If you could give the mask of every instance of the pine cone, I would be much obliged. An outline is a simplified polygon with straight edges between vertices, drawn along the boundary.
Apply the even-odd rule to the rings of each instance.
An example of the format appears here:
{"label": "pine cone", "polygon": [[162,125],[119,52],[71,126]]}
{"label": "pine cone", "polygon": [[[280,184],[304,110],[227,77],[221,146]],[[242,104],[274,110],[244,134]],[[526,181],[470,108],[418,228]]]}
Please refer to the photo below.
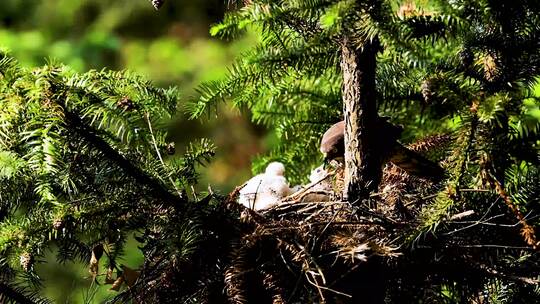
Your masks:
{"label": "pine cone", "polygon": [[34,258],[32,254],[27,252],[26,252],[20,255],[20,265],[22,266],[23,270],[27,272],[28,271],[32,268],[34,262]]}
{"label": "pine cone", "polygon": [[421,92],[425,102],[428,104],[430,104],[433,100],[432,101],[433,93],[433,89],[434,85],[433,83],[433,79],[428,78],[423,81],[421,85]]}
{"label": "pine cone", "polygon": [[129,97],[126,96],[117,102],[117,106],[127,112],[131,111],[136,108],[133,102]]}
{"label": "pine cone", "polygon": [[63,228],[64,226],[64,221],[63,223],[62,219],[55,219],[52,224],[52,225],[55,230],[59,230]]}
{"label": "pine cone", "polygon": [[119,276],[114,282],[109,290],[114,291],[119,291],[120,288],[123,283],[124,283],[125,279],[123,276]]}
{"label": "pine cone", "polygon": [[166,0],[151,0],[151,2],[155,9],[157,10],[161,8],[165,1]]}
{"label": "pine cone", "polygon": [[170,142],[166,147],[166,151],[168,155],[174,155],[175,151],[175,144],[174,142]]}
{"label": "pine cone", "polygon": [[486,54],[483,60],[484,66],[484,75],[487,81],[494,81],[499,75],[500,74],[499,61],[497,54]]}
{"label": "pine cone", "polygon": [[99,269],[99,260],[103,254],[104,250],[104,248],[102,244],[97,244],[97,245],[93,247],[90,262],[89,269],[89,273],[94,277],[98,275]]}
{"label": "pine cone", "polygon": [[106,285],[107,284],[115,284],[113,283],[117,280],[113,279],[113,272],[114,270],[112,266],[109,266],[107,270],[106,276],[104,281]]}

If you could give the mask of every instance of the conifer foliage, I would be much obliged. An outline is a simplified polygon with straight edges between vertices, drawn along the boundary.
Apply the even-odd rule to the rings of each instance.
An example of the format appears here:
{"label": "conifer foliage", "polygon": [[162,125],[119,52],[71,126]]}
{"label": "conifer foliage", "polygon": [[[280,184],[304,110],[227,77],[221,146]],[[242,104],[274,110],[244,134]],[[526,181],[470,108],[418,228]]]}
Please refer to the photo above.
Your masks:
{"label": "conifer foliage", "polygon": [[[23,69],[6,53],[0,58],[0,301],[9,302],[47,303],[37,293],[38,278],[34,270],[45,249],[56,244],[60,261],[77,259],[87,262],[94,278],[122,292],[111,302],[176,303],[534,303],[539,298],[540,130],[538,79],[540,72],[540,4],[533,0],[466,0],[419,2],[328,0],[235,1],[222,22],[211,29],[212,34],[232,39],[249,30],[259,36],[259,44],[235,63],[224,80],[200,85],[200,98],[185,107],[194,119],[217,109],[222,99],[250,112],[252,119],[274,131],[280,141],[275,150],[255,161],[255,172],[274,159],[285,163],[292,183],[303,181],[311,168],[322,164],[317,145],[324,130],[359,107],[356,126],[349,129],[348,149],[364,158],[352,166],[374,161],[366,176],[355,176],[357,189],[342,184],[351,184],[351,170],[335,174],[333,187],[346,188],[355,200],[303,201],[307,188],[285,199],[278,207],[258,214],[235,203],[239,189],[227,196],[194,194],[193,199],[186,194],[197,181],[197,165],[206,164],[215,149],[206,139],[188,148],[183,158],[167,160],[163,155],[171,151],[164,124],[175,112],[179,96],[175,89],[160,89],[136,75],[125,72],[93,71],[81,75],[54,63],[32,70]],[[382,169],[384,135],[369,121],[385,115],[391,123],[403,125],[402,142],[413,142],[408,148],[445,167],[445,179],[435,183],[410,176],[391,164]],[[136,271],[118,264],[127,235],[134,232],[146,260]],[[361,78],[350,82],[348,72]],[[106,270],[99,267],[105,259]]]}
{"label": "conifer foliage", "polygon": [[[93,71],[83,74],[76,74],[68,68],[54,63],[31,70],[21,68],[13,58],[6,54],[0,54],[0,79],[0,254],[0,282],[4,288],[0,289],[1,303],[19,302],[26,297],[36,301],[35,292],[28,288],[40,282],[34,267],[51,246],[58,246],[58,261],[79,260],[90,264],[90,274],[95,277],[106,271],[98,268],[100,258],[107,259],[107,280],[126,279],[126,272],[116,260],[121,256],[128,233],[137,231],[154,235],[161,231],[149,227],[173,227],[168,224],[158,225],[157,222],[174,215],[176,220],[168,219],[186,226],[179,230],[182,236],[174,239],[178,246],[170,251],[180,260],[189,254],[197,235],[194,230],[196,219],[191,220],[192,225],[188,225],[183,218],[189,205],[185,189],[197,181],[195,167],[206,162],[214,153],[214,146],[204,140],[188,149],[185,156],[173,162],[164,162],[163,157],[168,147],[166,124],[174,114],[178,101],[178,92],[174,89],[160,89],[138,76],[125,72]],[[23,290],[12,282],[23,282],[27,287]]]}
{"label": "conifer foliage", "polygon": [[[534,93],[540,67],[540,18],[540,5],[535,1],[394,1],[261,0],[242,2],[211,30],[212,34],[229,38],[250,30],[260,34],[260,44],[237,61],[224,81],[203,84],[200,88],[201,98],[192,104],[190,113],[195,117],[212,110],[223,99],[250,111],[255,122],[269,126],[281,140],[278,147],[255,163],[255,170],[272,160],[280,160],[286,163],[293,180],[301,180],[310,169],[321,162],[317,147],[323,130],[341,119],[350,120],[352,107],[356,107],[358,125],[345,145],[363,159],[354,166],[376,166],[350,172],[366,175],[345,176],[349,194],[357,192],[353,200],[378,201],[377,211],[388,206],[388,200],[372,199],[382,194],[403,205],[409,227],[400,233],[399,247],[412,249],[392,272],[397,273],[386,299],[441,301],[445,292],[452,301],[471,301],[484,291],[504,302],[513,296],[526,298],[532,295],[516,287],[515,282],[502,283],[501,278],[536,284],[538,272],[536,265],[524,271],[523,265],[538,261],[538,199],[524,193],[537,193],[538,186],[522,182],[528,178],[537,182],[540,161],[539,144],[538,93]],[[446,169],[446,180],[431,186],[416,185],[429,193],[414,194],[390,181],[389,176],[382,176],[378,156],[384,153],[385,134],[374,128],[373,119],[378,115],[388,116],[391,122],[404,125],[403,141],[414,141],[430,134],[435,139],[444,134],[453,138],[450,145],[442,145],[434,139],[428,152],[439,149],[436,158]],[[504,301],[498,291],[515,288],[515,293]],[[510,257],[525,263],[513,269],[505,260]],[[399,189],[397,197],[385,193],[393,187]],[[460,276],[467,277],[468,283],[456,283]],[[374,77],[374,81],[363,82],[362,77]],[[351,179],[357,179],[356,187],[350,188]],[[421,286],[426,294],[414,294]],[[351,82],[351,73],[361,77]],[[512,232],[502,227],[514,227]],[[346,159],[346,170],[351,168]]]}

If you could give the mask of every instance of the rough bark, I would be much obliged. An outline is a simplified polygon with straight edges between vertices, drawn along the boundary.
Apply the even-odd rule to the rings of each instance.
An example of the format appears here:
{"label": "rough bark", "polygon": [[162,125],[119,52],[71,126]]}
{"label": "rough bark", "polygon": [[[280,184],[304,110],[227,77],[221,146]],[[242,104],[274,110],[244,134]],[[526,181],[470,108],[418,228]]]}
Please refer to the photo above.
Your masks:
{"label": "rough bark", "polygon": [[345,191],[344,195],[351,203],[367,197],[370,192],[377,189],[382,173],[382,158],[378,157],[376,135],[383,136],[383,134],[376,134],[377,111],[375,89],[376,56],[378,49],[377,41],[366,43],[362,48],[358,48],[346,35],[342,40],[341,51],[341,66],[343,78],[342,96],[345,125]]}

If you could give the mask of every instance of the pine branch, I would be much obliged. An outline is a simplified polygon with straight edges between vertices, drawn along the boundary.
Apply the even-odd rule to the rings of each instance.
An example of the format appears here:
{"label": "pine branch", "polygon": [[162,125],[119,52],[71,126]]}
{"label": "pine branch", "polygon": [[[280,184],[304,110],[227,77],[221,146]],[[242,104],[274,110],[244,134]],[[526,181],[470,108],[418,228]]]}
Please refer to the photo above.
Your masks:
{"label": "pine branch", "polygon": [[12,285],[5,282],[0,281],[0,302],[7,304],[13,303],[14,304],[48,304],[53,303],[39,297],[37,293],[28,291],[23,288],[15,287]]}
{"label": "pine branch", "polygon": [[172,194],[168,189],[164,187],[160,181],[150,176],[123,156],[109,145],[109,144],[98,136],[96,130],[84,123],[80,117],[73,112],[65,111],[66,118],[68,123],[73,129],[77,133],[102,153],[106,157],[117,164],[138,182],[149,187],[153,196],[162,200],[170,204],[173,204],[180,208],[184,208],[186,202],[185,198]]}

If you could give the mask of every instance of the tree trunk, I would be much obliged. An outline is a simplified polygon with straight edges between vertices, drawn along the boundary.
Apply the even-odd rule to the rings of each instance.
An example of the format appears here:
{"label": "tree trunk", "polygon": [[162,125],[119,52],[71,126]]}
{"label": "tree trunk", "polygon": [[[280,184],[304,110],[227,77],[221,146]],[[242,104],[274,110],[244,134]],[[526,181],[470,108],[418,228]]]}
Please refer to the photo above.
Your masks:
{"label": "tree trunk", "polygon": [[370,192],[377,189],[382,175],[382,158],[378,154],[376,136],[381,136],[385,134],[376,134],[377,113],[375,83],[376,56],[378,49],[378,41],[367,43],[361,49],[354,45],[349,36],[345,35],[342,41],[341,50],[341,66],[343,77],[342,97],[345,126],[345,191],[344,196],[351,202],[356,202],[361,199],[367,198]]}

